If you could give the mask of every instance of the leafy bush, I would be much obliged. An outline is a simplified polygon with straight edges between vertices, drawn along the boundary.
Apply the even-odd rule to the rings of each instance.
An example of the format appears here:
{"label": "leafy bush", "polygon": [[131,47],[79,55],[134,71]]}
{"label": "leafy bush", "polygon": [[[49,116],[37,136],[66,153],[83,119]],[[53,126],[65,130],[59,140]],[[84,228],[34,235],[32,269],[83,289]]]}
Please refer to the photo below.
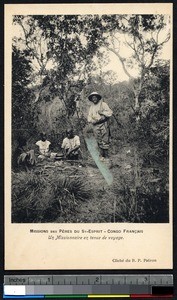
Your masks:
{"label": "leafy bush", "polygon": [[143,222],[159,223],[168,222],[169,222],[169,193],[167,188],[167,184],[165,184],[165,180],[160,180],[156,179],[152,180],[149,179],[149,182],[145,181],[139,189],[137,194],[138,198],[138,201],[141,202],[144,211],[143,218]]}
{"label": "leafy bush", "polygon": [[141,222],[145,213],[142,204],[141,199],[138,199],[136,192],[136,190],[130,189],[128,185],[123,185],[121,182],[121,185],[117,184],[116,183],[113,187],[113,192],[116,197],[115,202],[115,208],[114,215],[115,213],[114,220],[116,222]]}
{"label": "leafy bush", "polygon": [[145,182],[142,185],[134,189],[130,189],[129,185],[123,184],[115,184],[113,187],[113,192],[116,198],[115,203],[115,222],[125,222],[158,223],[169,222],[169,202],[168,198],[169,196],[168,192],[163,183],[153,182]]}

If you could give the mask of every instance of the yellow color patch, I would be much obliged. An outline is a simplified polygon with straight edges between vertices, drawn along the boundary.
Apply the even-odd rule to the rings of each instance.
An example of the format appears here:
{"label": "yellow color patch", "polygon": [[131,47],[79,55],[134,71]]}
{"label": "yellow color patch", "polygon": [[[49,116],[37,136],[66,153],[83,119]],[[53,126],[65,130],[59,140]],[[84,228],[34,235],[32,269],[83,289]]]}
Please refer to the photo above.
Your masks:
{"label": "yellow color patch", "polygon": [[111,295],[113,294],[109,295],[105,294],[107,295],[88,295],[88,298],[130,298],[130,295]]}

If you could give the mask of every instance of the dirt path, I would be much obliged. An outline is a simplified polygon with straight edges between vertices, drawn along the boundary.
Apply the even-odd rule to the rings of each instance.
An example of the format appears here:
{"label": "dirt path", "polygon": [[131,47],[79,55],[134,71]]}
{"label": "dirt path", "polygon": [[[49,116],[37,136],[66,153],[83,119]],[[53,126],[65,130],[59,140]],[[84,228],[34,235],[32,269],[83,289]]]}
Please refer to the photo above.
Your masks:
{"label": "dirt path", "polygon": [[[114,199],[115,197],[112,191],[112,186],[109,186],[98,168],[92,160],[92,165],[87,165],[84,170],[85,179],[88,183],[92,192],[92,196],[90,200],[84,203],[76,208],[76,215],[72,218],[74,222],[88,222],[92,223],[97,222],[105,222],[105,218],[107,222],[113,222]],[[127,147],[123,147],[119,153],[110,157],[109,163],[106,164],[113,175],[114,183],[119,184],[122,174],[131,183],[133,174],[132,174],[134,162],[133,152]]]}

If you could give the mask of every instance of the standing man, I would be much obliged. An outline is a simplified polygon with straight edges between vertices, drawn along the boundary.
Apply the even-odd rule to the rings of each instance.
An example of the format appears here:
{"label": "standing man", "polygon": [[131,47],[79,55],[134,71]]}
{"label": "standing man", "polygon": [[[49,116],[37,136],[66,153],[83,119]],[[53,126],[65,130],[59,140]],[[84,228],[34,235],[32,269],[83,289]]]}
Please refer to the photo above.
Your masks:
{"label": "standing man", "polygon": [[111,117],[113,113],[112,111],[106,103],[102,101],[102,96],[97,93],[98,92],[92,92],[88,97],[88,98],[92,103],[89,110],[88,118],[88,122],[92,124],[95,137],[97,141],[100,152],[100,160],[104,161],[108,157],[109,141],[109,130],[108,121],[110,117]]}

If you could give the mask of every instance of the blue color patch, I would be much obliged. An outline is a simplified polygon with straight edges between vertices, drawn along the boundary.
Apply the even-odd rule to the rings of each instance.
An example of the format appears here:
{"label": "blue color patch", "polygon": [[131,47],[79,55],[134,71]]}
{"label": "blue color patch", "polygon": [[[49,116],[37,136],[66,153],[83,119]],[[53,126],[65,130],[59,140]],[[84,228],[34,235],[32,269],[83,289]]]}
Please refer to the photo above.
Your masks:
{"label": "blue color patch", "polygon": [[103,163],[105,162],[100,161],[98,148],[97,147],[97,143],[95,138],[93,137],[85,138],[85,139],[87,146],[88,149],[92,157],[100,171],[102,175],[106,181],[108,185],[111,185],[113,182],[113,176],[106,164]]}

